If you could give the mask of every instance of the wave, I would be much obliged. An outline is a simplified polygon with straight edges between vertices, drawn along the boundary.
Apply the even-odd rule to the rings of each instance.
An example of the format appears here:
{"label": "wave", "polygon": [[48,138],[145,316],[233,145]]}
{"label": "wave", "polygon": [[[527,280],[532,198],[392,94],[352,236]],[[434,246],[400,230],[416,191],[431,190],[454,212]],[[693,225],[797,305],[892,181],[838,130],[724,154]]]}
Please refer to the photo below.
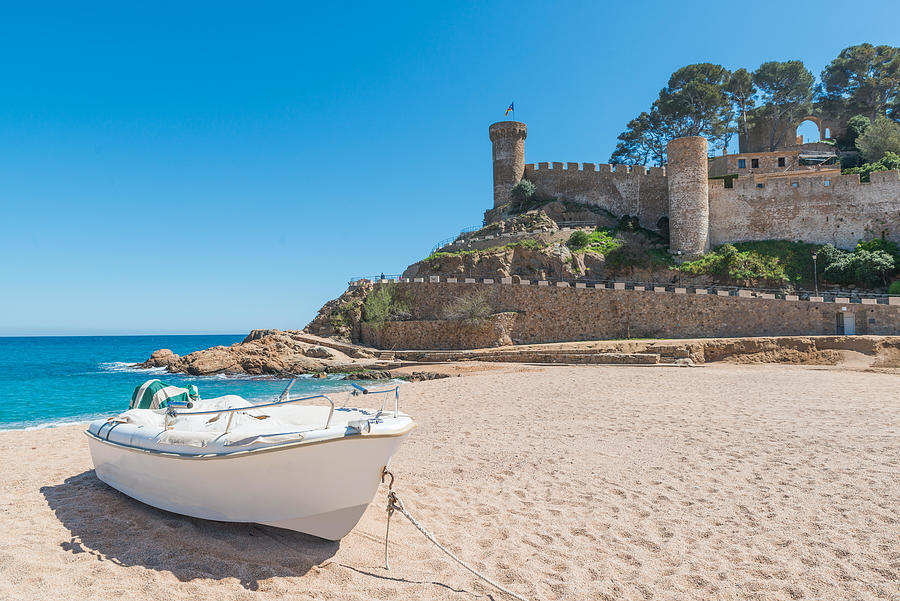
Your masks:
{"label": "wave", "polygon": [[101,372],[116,372],[120,373],[125,372],[131,373],[160,374],[167,373],[165,367],[157,367],[143,368],[137,367],[135,363],[115,361],[113,362],[101,362],[99,365]]}

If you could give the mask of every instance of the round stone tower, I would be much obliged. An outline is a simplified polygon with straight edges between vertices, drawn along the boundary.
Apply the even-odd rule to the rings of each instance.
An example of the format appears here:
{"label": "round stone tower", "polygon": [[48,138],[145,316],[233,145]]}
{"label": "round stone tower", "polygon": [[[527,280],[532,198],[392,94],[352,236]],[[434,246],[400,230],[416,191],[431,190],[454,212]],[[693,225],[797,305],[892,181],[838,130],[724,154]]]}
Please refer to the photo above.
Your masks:
{"label": "round stone tower", "polygon": [[682,137],[669,142],[667,146],[668,163],[667,167],[670,244],[670,252],[685,259],[697,257],[708,250],[709,209],[707,140],[702,137]]}
{"label": "round stone tower", "polygon": [[510,201],[509,193],[512,187],[521,180],[524,174],[525,157],[524,152],[524,142],[527,135],[527,128],[525,123],[513,121],[501,121],[491,125],[489,129],[489,135],[492,142],[493,152],[493,169],[494,209]]}

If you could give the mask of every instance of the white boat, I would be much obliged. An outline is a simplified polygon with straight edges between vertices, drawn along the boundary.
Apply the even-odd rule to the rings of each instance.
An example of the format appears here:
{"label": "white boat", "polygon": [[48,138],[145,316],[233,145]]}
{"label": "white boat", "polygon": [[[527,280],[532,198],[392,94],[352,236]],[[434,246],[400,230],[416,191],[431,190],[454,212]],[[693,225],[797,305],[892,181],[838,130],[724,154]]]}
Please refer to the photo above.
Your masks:
{"label": "white boat", "polygon": [[[325,394],[290,399],[290,384],[278,401],[257,406],[235,395],[206,400],[173,401],[165,408],[131,409],[116,417],[92,422],[86,431],[97,477],[117,490],[154,507],[194,517],[231,522],[253,522],[299,531],[334,541],[343,537],[356,525],[375,494],[384,468],[415,425],[409,416],[399,411],[399,388],[372,390],[353,385],[368,396],[394,397],[394,410],[366,409],[334,406],[333,400]],[[325,400],[329,406],[300,404]]]}

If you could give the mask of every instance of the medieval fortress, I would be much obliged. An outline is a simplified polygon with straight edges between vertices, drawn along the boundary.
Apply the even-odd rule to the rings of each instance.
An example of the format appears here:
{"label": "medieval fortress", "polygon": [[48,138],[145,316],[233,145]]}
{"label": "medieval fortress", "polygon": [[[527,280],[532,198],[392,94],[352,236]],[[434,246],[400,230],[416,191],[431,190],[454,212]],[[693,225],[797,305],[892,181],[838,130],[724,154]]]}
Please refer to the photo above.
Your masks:
{"label": "medieval fortress", "polygon": [[[820,160],[809,162],[809,156],[820,157],[827,145],[803,144],[802,137],[795,137],[797,144],[764,153],[758,129],[740,143],[741,154],[709,158],[706,138],[688,137],[672,140],[667,146],[668,164],[666,168],[569,162],[525,164],[526,123],[502,120],[488,128],[493,148],[494,210],[486,212],[487,221],[499,219],[504,206],[510,204],[510,189],[523,178],[533,183],[540,198],[555,198],[600,207],[618,216],[637,216],[642,227],[659,230],[667,217],[671,252],[686,258],[705,253],[710,247],[732,242],[778,239],[832,245],[850,249],[861,239],[880,237],[900,243],[900,174],[896,171],[872,173],[870,183],[861,183],[858,175],[841,175],[839,166]],[[830,130],[841,126],[831,123]]]}

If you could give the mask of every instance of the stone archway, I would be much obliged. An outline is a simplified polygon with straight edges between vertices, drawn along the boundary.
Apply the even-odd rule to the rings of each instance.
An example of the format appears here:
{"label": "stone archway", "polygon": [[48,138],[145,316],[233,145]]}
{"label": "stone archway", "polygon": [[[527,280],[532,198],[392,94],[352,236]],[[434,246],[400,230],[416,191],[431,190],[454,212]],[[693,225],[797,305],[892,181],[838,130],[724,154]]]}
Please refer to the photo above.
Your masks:
{"label": "stone archway", "polygon": [[797,129],[805,122],[809,121],[815,124],[819,133],[819,141],[828,139],[828,128],[820,117],[813,115],[808,115],[796,121],[794,128],[794,139],[798,139]]}

